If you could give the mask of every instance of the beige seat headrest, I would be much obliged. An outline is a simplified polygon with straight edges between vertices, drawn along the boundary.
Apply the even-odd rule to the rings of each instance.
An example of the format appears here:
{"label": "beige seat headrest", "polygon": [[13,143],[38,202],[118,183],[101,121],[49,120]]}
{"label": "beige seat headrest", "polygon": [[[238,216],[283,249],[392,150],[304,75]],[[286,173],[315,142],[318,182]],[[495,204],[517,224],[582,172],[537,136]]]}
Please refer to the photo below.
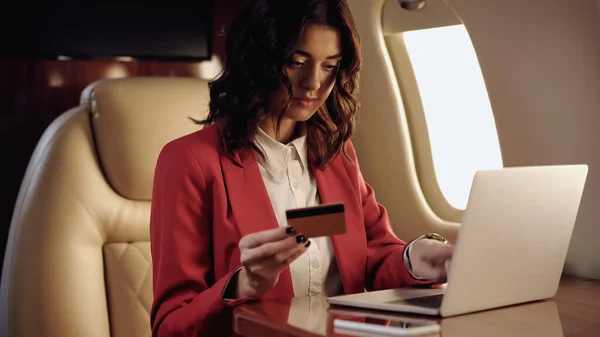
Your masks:
{"label": "beige seat headrest", "polygon": [[209,95],[208,81],[192,78],[158,77],[136,77],[123,79],[110,79],[96,82],[85,89],[81,96],[81,105],[87,105],[91,115],[91,123],[101,167],[106,175],[106,179],[115,191],[126,198],[134,200],[151,200],[153,174],[157,158],[164,144],[183,135],[182,131],[190,133],[200,128],[188,118],[204,119],[208,111]]}

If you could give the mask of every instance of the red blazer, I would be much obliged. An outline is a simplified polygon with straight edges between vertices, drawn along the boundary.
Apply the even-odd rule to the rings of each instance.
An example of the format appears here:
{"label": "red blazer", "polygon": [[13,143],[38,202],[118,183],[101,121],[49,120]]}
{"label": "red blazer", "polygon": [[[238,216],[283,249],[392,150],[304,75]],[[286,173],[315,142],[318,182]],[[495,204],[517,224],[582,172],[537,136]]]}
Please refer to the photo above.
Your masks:
{"label": "red blazer", "polygon": [[[167,337],[203,335],[218,316],[244,300],[226,302],[222,300],[222,294],[232,274],[240,265],[240,253],[237,245],[241,237],[254,232],[279,227],[276,219],[254,153],[250,150],[238,151],[232,160],[221,152],[217,125],[211,125],[201,130],[173,141],[164,147],[159,156],[155,172],[150,227],[154,300],[151,313],[153,336]],[[332,237],[332,242],[345,294],[374,290],[424,284],[410,277],[403,263],[403,252],[406,244],[393,234],[385,207],[377,203],[373,190],[364,180],[360,172],[354,147],[350,142],[346,150],[355,164],[349,163],[341,154],[323,171],[311,167],[322,203],[343,202],[345,206],[347,234]],[[285,269],[275,287],[264,295],[265,299],[288,299],[294,296],[289,268]]]}

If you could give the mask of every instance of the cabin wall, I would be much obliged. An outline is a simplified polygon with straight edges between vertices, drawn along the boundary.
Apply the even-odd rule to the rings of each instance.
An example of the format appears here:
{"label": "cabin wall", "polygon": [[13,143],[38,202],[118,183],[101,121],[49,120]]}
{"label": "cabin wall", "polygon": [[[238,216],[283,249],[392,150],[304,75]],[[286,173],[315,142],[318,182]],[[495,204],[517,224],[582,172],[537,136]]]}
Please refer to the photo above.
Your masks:
{"label": "cabin wall", "polygon": [[[600,198],[600,159],[598,129],[600,125],[600,8],[598,0],[582,0],[577,3],[560,0],[514,0],[492,1],[468,0],[445,0],[458,14],[469,32],[480,63],[493,110],[505,167],[516,166],[583,163],[589,165],[589,173],[565,268],[565,273],[600,279],[600,243],[599,208],[596,204]],[[349,0],[363,43],[363,56],[365,60],[361,82],[361,100],[363,104],[356,140],[356,147],[365,179],[374,187],[379,201],[388,208],[393,228],[404,239],[410,239],[420,233],[436,230],[455,237],[458,227],[436,217],[428,206],[417,183],[410,137],[403,134],[410,132],[391,70],[391,64],[381,36],[381,18],[385,0]],[[384,151],[384,158],[378,158],[372,150],[375,145]],[[508,249],[521,249],[527,255],[526,247],[512,247]],[[493,245],[493,238],[481,238],[489,241]]]}
{"label": "cabin wall", "polygon": [[462,19],[470,34],[482,68],[495,116],[505,166],[585,163],[589,165],[589,173],[565,268],[565,273],[600,279],[600,226],[599,222],[600,216],[600,158],[598,129],[600,125],[600,14],[597,0],[581,0],[574,2],[558,0],[506,0],[500,1],[448,0]]}

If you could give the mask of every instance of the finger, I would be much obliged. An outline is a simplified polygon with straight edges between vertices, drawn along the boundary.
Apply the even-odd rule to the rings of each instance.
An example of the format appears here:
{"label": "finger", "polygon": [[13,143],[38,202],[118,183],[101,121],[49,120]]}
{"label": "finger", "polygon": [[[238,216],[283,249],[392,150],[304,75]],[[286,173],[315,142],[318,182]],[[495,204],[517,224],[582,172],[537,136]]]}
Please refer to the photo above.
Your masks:
{"label": "finger", "polygon": [[440,268],[424,267],[426,268],[421,268],[423,269],[419,271],[418,275],[427,279],[436,281],[441,279],[446,276],[445,275],[445,270],[444,272],[443,268]]}
{"label": "finger", "polygon": [[265,259],[269,259],[278,253],[287,251],[294,248],[303,246],[307,239],[302,235],[295,236],[290,236],[278,241],[266,243],[254,248],[244,249],[241,252],[241,263],[245,265],[259,262]]}
{"label": "finger", "polygon": [[451,259],[453,255],[453,246],[451,245],[439,243],[435,243],[425,249],[422,254],[422,259],[431,263],[432,264],[436,264],[444,265],[445,261]]}
{"label": "finger", "polygon": [[303,245],[300,246],[287,252],[286,256],[283,257],[278,260],[282,261],[280,262],[275,266],[278,268],[282,269],[288,266],[289,265],[306,252],[311,243],[311,241],[309,241]]}
{"label": "finger", "polygon": [[267,278],[269,273],[270,274],[280,271],[304,253],[307,249],[309,243],[301,245],[291,248],[287,250],[279,252],[272,256],[268,258],[263,259],[259,261],[248,264],[248,268],[251,273],[262,275]]}
{"label": "finger", "polygon": [[431,279],[437,281],[445,281],[447,276],[447,274],[445,269],[442,265],[441,267],[433,268],[431,270]]}
{"label": "finger", "polygon": [[444,268],[447,276],[449,273],[451,262],[450,258],[449,260],[446,260],[444,264]]}
{"label": "finger", "polygon": [[240,249],[247,248],[252,248],[257,247],[263,244],[268,242],[279,241],[285,238],[295,234],[295,230],[291,227],[279,227],[281,228],[276,228],[257,232],[249,234],[241,238],[238,245]]}

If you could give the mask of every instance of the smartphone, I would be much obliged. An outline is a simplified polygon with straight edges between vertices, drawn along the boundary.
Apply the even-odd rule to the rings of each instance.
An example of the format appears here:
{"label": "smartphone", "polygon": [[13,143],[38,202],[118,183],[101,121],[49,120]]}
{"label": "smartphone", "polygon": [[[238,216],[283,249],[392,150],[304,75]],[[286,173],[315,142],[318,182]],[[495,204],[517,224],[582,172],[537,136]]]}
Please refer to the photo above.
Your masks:
{"label": "smartphone", "polygon": [[396,318],[385,323],[387,324],[379,324],[367,322],[360,322],[342,319],[336,319],[333,321],[334,329],[334,333],[344,334],[350,336],[371,336],[425,336],[430,335],[434,336],[439,335],[441,328],[439,324],[435,321],[402,319]]}
{"label": "smartphone", "polygon": [[334,326],[334,332],[350,336],[440,336],[441,327],[437,321],[424,318],[417,318],[402,316],[375,311],[368,309],[347,309],[331,307],[327,311],[334,316],[333,324]]}
{"label": "smartphone", "polygon": [[306,238],[314,238],[324,236],[329,236],[346,233],[345,209],[343,203],[331,203],[310,207],[287,210],[286,213],[287,225],[293,227],[297,233],[303,234]]}

